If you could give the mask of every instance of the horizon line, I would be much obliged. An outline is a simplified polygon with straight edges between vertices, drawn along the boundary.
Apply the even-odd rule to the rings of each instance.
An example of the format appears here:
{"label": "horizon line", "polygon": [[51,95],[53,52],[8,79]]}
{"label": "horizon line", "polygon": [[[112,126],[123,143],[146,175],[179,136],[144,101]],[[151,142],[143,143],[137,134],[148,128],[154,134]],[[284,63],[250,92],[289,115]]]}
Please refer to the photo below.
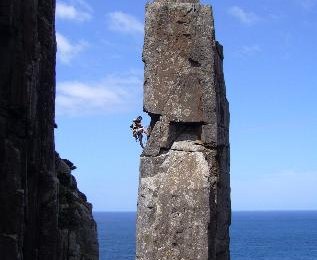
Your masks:
{"label": "horizon line", "polygon": [[[289,209],[283,210],[285,209],[280,210],[276,210],[272,209],[273,210],[232,210],[232,212],[238,212],[236,213],[243,212],[317,212],[317,209]],[[93,211],[93,213],[137,213],[137,211],[122,211],[118,210],[116,211],[108,210],[110,211],[104,210],[95,210],[97,211]]]}

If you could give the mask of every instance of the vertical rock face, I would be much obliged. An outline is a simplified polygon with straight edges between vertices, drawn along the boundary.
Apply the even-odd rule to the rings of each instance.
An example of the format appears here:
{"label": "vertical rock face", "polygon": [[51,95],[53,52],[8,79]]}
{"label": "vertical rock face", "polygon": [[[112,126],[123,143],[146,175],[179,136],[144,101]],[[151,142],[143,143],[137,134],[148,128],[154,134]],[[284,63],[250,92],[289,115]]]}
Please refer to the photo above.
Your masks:
{"label": "vertical rock face", "polygon": [[221,45],[216,42],[211,6],[201,5],[198,0],[158,0],[147,5],[146,10],[145,41],[143,59],[145,64],[144,109],[151,117],[151,136],[141,157],[137,225],[137,260],[202,259],[229,259],[229,230],[231,215],[230,201],[229,152],[229,106],[227,101],[223,71],[223,50]]}
{"label": "vertical rock face", "polygon": [[[55,12],[55,0],[22,0],[2,0],[0,4],[0,114],[0,260],[7,260],[23,259],[27,260],[76,259],[60,254],[63,250],[64,228],[60,226],[63,220],[61,207],[59,189],[59,181],[55,167],[54,130],[55,76],[55,58],[56,52],[54,16]],[[86,255],[90,252],[91,256],[82,259],[98,259],[95,225],[92,224],[86,228],[91,230],[88,241],[94,232],[93,248],[87,253],[80,244],[87,238],[77,238],[74,242],[81,252]],[[86,220],[87,216],[73,216],[78,221]],[[87,209],[86,214],[91,213],[91,209]],[[88,223],[92,223],[91,216]]]}

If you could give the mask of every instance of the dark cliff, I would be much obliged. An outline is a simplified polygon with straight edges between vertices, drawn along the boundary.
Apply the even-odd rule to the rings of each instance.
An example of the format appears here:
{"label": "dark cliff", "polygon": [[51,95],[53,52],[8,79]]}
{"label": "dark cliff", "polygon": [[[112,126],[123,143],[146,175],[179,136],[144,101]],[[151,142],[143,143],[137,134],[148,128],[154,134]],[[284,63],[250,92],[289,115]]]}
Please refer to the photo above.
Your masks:
{"label": "dark cliff", "polygon": [[91,214],[91,205],[86,202],[85,196],[78,191],[74,179],[65,165],[61,167],[62,162],[55,154],[54,139],[55,111],[55,62],[56,52],[55,29],[55,1],[51,0],[2,0],[0,6],[0,113],[0,260],[24,259],[28,260],[83,259],[98,259],[98,245],[96,235],[96,226]]}
{"label": "dark cliff", "polygon": [[92,205],[88,203],[85,195],[78,190],[75,177],[71,175],[73,165],[67,160],[60,159],[58,155],[56,155],[56,167],[57,175],[60,184],[59,189],[59,228],[61,231],[61,251],[60,259],[74,260],[81,259],[89,260],[98,259],[98,243],[96,239],[96,224],[92,216]]}

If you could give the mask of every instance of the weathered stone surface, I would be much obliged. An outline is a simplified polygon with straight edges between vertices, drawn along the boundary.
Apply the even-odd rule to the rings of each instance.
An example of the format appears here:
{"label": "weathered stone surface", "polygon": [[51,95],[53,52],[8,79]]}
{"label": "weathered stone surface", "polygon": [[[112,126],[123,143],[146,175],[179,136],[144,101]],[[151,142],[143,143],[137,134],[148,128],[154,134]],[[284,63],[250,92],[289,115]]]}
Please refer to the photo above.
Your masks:
{"label": "weathered stone surface", "polygon": [[145,111],[154,114],[168,116],[171,121],[178,122],[201,122],[210,123],[215,121],[216,117],[216,95],[215,90],[212,86],[214,85],[214,80],[211,76],[214,72],[212,64],[214,63],[214,56],[212,55],[214,47],[212,44],[214,32],[212,15],[210,7],[197,4],[185,3],[179,4],[175,3],[155,2],[146,6],[147,10],[143,58],[145,66],[144,105]]}
{"label": "weathered stone surface", "polygon": [[212,11],[210,6],[200,5],[198,1],[157,0],[147,5],[146,12],[145,39],[143,58],[145,64],[144,109],[151,117],[151,135],[141,157],[137,225],[137,260],[165,260],[176,259],[189,260],[200,259],[226,260],[230,258],[229,247],[230,205],[229,106],[227,101],[223,71],[223,47],[215,41]]}
{"label": "weathered stone surface", "polygon": [[155,2],[164,3],[199,3],[199,0],[155,0]]}
{"label": "weathered stone surface", "polygon": [[[0,4],[0,126],[0,260],[43,260],[70,259],[69,256],[61,256],[62,242],[65,238],[59,228],[62,219],[59,206],[60,197],[59,190],[59,182],[55,168],[54,127],[55,93],[55,60],[56,52],[55,29],[55,0],[38,1],[34,0],[2,0]],[[76,239],[75,244],[81,246],[79,250],[82,255],[86,252],[82,243],[86,243],[86,236],[90,239],[92,233],[82,233],[82,238]],[[97,259],[94,250],[86,249],[94,254],[83,259]],[[95,227],[92,223],[87,229],[91,228],[91,232],[95,232]],[[93,240],[92,246],[96,247],[96,235]],[[76,237],[82,231],[76,230]],[[86,216],[77,220],[85,220]],[[85,210],[87,214],[92,212]],[[81,206],[85,207],[86,203]]]}
{"label": "weathered stone surface", "polygon": [[160,259],[164,260],[175,259],[208,259],[208,234],[210,214],[215,211],[210,208],[210,200],[214,200],[212,197],[213,193],[209,178],[210,174],[209,165],[205,158],[204,153],[200,152],[171,151],[159,168],[159,172],[155,176],[141,179],[139,194],[139,212],[143,212],[146,217],[144,218],[139,215],[138,232],[138,258],[143,259]]}
{"label": "weathered stone surface", "polygon": [[78,190],[76,179],[71,174],[71,168],[75,166],[68,160],[63,160],[56,156],[56,166],[57,176],[60,182],[59,191],[59,228],[61,231],[62,236],[61,247],[61,255],[60,259],[72,259],[76,260],[79,259],[94,260],[98,259],[98,253],[99,247],[96,238],[97,231],[96,224],[92,216],[92,205],[88,203],[85,195]]}

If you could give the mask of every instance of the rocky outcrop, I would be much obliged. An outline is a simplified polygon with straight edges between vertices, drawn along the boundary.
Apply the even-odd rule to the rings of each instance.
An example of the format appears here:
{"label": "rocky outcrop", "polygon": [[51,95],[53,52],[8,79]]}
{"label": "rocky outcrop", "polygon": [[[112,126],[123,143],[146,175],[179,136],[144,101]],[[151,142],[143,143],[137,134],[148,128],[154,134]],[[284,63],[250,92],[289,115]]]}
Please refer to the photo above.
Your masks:
{"label": "rocky outcrop", "polygon": [[[14,0],[2,0],[0,4],[0,79],[0,213],[0,260],[35,260],[76,259],[69,255],[60,255],[65,251],[63,242],[66,238],[64,222],[61,200],[62,196],[59,192],[59,187],[63,190],[64,186],[60,185],[55,166],[54,130],[55,90],[55,64],[56,48],[54,19],[55,9],[55,0],[44,1],[26,0],[22,1]],[[97,259],[97,247],[95,228],[88,216],[75,216],[77,221],[86,221],[82,224],[90,223],[87,229],[91,229],[91,233],[79,238],[78,234],[85,234],[79,230],[76,231],[76,239],[72,240],[83,256],[92,251],[92,255],[81,259]],[[77,199],[75,205],[82,203],[82,208],[79,212],[92,213],[89,207],[83,200]],[[86,241],[94,240],[91,246],[95,249],[85,248]],[[75,194],[71,188],[67,193]],[[66,224],[66,231],[70,229]],[[87,205],[88,209],[84,210]]]}
{"label": "rocky outcrop", "polygon": [[215,39],[215,32],[211,6],[201,5],[198,0],[157,0],[147,5],[146,10],[145,40],[143,58],[145,64],[144,109],[151,117],[151,136],[141,157],[137,225],[137,252],[136,259],[142,260],[199,259],[229,259],[229,230],[231,215],[230,199],[229,154],[229,106],[227,101],[223,70],[223,48]]}
{"label": "rocky outcrop", "polygon": [[96,224],[92,216],[92,205],[88,203],[85,195],[78,190],[76,179],[70,172],[76,167],[68,160],[64,159],[60,159],[58,155],[56,157],[56,167],[57,175],[60,184],[59,189],[59,228],[61,231],[62,236],[61,251],[61,259],[73,260],[82,259],[89,260],[98,259],[98,244],[96,238],[97,229],[96,228]]}

